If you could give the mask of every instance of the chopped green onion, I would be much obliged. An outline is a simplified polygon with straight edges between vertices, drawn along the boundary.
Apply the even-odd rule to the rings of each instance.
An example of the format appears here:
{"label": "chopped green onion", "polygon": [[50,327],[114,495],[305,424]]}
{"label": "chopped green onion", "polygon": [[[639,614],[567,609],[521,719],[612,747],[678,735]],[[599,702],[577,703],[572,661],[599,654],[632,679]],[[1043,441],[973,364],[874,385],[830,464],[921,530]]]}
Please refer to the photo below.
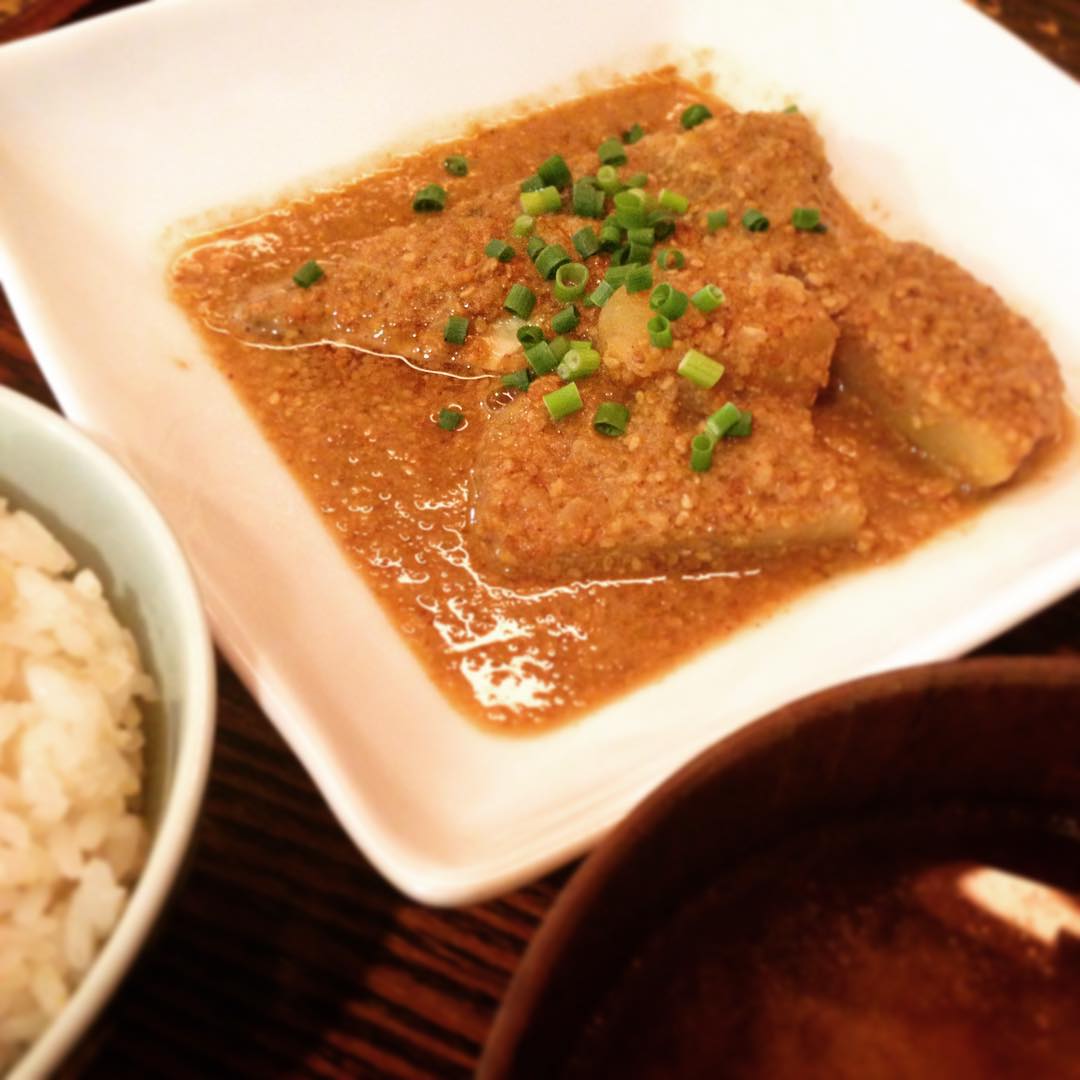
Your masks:
{"label": "chopped green onion", "polygon": [[589,177],[583,177],[576,181],[573,186],[572,203],[573,212],[580,216],[598,218],[603,216],[603,211],[605,196],[604,192],[597,187],[595,181]]}
{"label": "chopped green onion", "polygon": [[640,123],[635,123],[631,128],[621,133],[621,138],[624,144],[632,144],[638,142],[645,134],[643,127]]}
{"label": "chopped green onion", "polygon": [[485,255],[504,263],[512,260],[516,250],[509,244],[497,238],[489,241],[484,250]]}
{"label": "chopped green onion", "polygon": [[639,243],[629,243],[626,259],[627,263],[645,264],[652,260],[652,249],[651,245]]}
{"label": "chopped green onion", "polygon": [[724,302],[725,296],[722,290],[714,284],[708,284],[695,293],[691,298],[691,302],[700,311],[706,314],[714,310]]}
{"label": "chopped green onion", "polygon": [[432,183],[418,190],[413,199],[413,209],[417,212],[435,212],[443,210],[447,199],[447,191],[439,185]]}
{"label": "chopped green onion", "polygon": [[681,317],[688,307],[689,301],[687,294],[666,283],[662,283],[655,288],[650,296],[650,308],[673,321]]}
{"label": "chopped green onion", "polygon": [[544,340],[545,335],[541,327],[534,324],[525,324],[518,328],[516,335],[518,341],[527,348]]}
{"label": "chopped green onion", "polygon": [[469,318],[455,315],[449,318],[444,329],[444,341],[458,345],[463,344],[467,337],[469,326]]}
{"label": "chopped green onion", "polygon": [[691,442],[691,455],[690,464],[693,471],[704,472],[709,470],[712,464],[715,442],[708,434],[697,434]]}
{"label": "chopped green onion", "polygon": [[680,121],[683,128],[688,130],[698,125],[704,121],[712,117],[711,111],[702,103],[696,103],[685,109],[681,116]]}
{"label": "chopped green onion", "polygon": [[570,304],[551,318],[551,330],[557,334],[562,334],[570,332],[576,328],[580,321],[579,311],[575,305]]}
{"label": "chopped green onion", "polygon": [[519,283],[515,283],[509,291],[504,301],[503,307],[524,320],[528,318],[536,304],[536,297],[532,290]]}
{"label": "chopped green onion", "polygon": [[652,271],[649,265],[633,265],[626,277],[625,288],[628,293],[634,293],[651,289],[653,282]]}
{"label": "chopped green onion", "polygon": [[525,348],[525,354],[529,364],[537,376],[546,374],[556,369],[558,362],[549,344],[545,340]]}
{"label": "chopped green onion", "polygon": [[521,182],[519,190],[523,193],[539,191],[545,186],[544,182],[536,173]]}
{"label": "chopped green onion", "polygon": [[650,213],[647,220],[648,224],[654,231],[655,240],[658,241],[668,238],[675,232],[676,225],[674,219],[668,214],[663,212],[655,211]]}
{"label": "chopped green onion", "polygon": [[549,343],[549,347],[557,363],[562,361],[566,354],[571,349],[571,342],[564,336],[561,335],[556,337]]}
{"label": "chopped green onion", "polygon": [[458,409],[441,408],[438,417],[438,425],[442,430],[451,431],[456,430],[460,425],[464,419],[463,413]]}
{"label": "chopped green onion", "polygon": [[797,104],[792,103],[785,107],[782,112],[786,114],[794,114],[799,113],[799,108]]}
{"label": "chopped green onion", "polygon": [[545,185],[551,185],[558,189],[564,188],[571,183],[571,173],[565,161],[561,155],[555,154],[543,162],[537,170],[537,174]]}
{"label": "chopped green onion", "polygon": [[635,244],[652,248],[655,241],[655,232],[651,227],[641,226],[627,230],[627,238],[632,245]]}
{"label": "chopped green onion", "polygon": [[625,229],[647,226],[648,222],[648,216],[645,193],[639,188],[631,188],[618,193],[613,198],[615,209],[614,217],[617,224]]}
{"label": "chopped green onion", "polygon": [[600,367],[600,353],[594,349],[575,346],[565,354],[557,369],[557,374],[565,381],[570,382],[593,375]]}
{"label": "chopped green onion", "polygon": [[522,209],[525,213],[536,216],[557,211],[562,207],[562,201],[558,189],[553,186],[546,186],[537,190],[524,192],[519,196]]}
{"label": "chopped green onion", "polygon": [[626,244],[621,246],[612,253],[611,260],[608,268],[623,266],[630,262],[630,245]]}
{"label": "chopped green onion", "polygon": [[532,232],[535,226],[535,218],[527,214],[522,214],[517,217],[514,222],[511,231],[515,237],[523,238],[529,236]]}
{"label": "chopped green onion", "polygon": [[608,195],[614,195],[623,189],[623,185],[618,176],[617,169],[611,165],[603,165],[597,170],[596,181],[598,186]]}
{"label": "chopped green onion", "polygon": [[593,420],[593,427],[598,433],[610,437],[616,437],[625,433],[629,418],[629,410],[625,405],[609,401],[601,403],[597,408]]}
{"label": "chopped green onion", "polygon": [[604,277],[604,281],[609,284],[614,290],[621,286],[625,285],[626,279],[633,265],[621,264],[616,264],[613,262],[606,272]]}
{"label": "chopped green onion", "polygon": [[622,232],[617,224],[606,224],[601,227],[599,234],[599,240],[600,250],[607,252],[615,250],[621,243]]}
{"label": "chopped green onion", "polygon": [[588,258],[600,251],[600,243],[594,230],[586,226],[579,230],[573,235],[572,242],[575,248],[583,258]]}
{"label": "chopped green onion", "polygon": [[658,195],[658,204],[666,209],[671,210],[678,214],[685,214],[689,207],[689,200],[684,196],[675,192],[663,188]]}
{"label": "chopped green onion", "polygon": [[647,224],[648,215],[643,205],[628,205],[620,207],[616,206],[615,217],[617,225],[624,229],[642,227]]}
{"label": "chopped green onion", "polygon": [[690,349],[684,355],[677,368],[678,373],[699,387],[709,389],[717,383],[724,373],[724,366],[706,355],[694,349]]}
{"label": "chopped green onion", "polygon": [[296,270],[292,278],[295,283],[302,288],[308,288],[317,281],[324,276],[324,272],[320,265],[314,260],[310,260]]}
{"label": "chopped green onion", "polygon": [[797,208],[793,211],[791,219],[792,224],[796,230],[805,231],[816,231],[820,225],[820,210],[813,208]]}
{"label": "chopped green onion", "polygon": [[647,326],[651,344],[658,348],[671,348],[674,342],[669,319],[663,315],[657,315],[649,319]]}
{"label": "chopped green onion", "polygon": [[710,211],[706,216],[706,226],[709,233],[713,233],[719,229],[727,227],[729,223],[729,212],[725,210]]}
{"label": "chopped green onion", "polygon": [[444,167],[449,174],[458,177],[463,177],[467,175],[468,171],[468,166],[467,159],[461,155],[450,155],[444,161]]}
{"label": "chopped green onion", "polygon": [[627,161],[627,156],[620,138],[612,137],[602,141],[598,148],[598,156],[603,165],[624,165]]}
{"label": "chopped green onion", "polygon": [[647,185],[649,178],[647,173],[642,172],[633,174],[625,179],[626,188],[631,188],[642,189]]}
{"label": "chopped green onion", "polygon": [[591,340],[572,340],[570,344],[572,348],[587,350],[592,350],[595,349]]}
{"label": "chopped green onion", "polygon": [[739,420],[729,428],[727,433],[728,437],[749,437],[752,432],[753,419],[752,414],[749,410],[741,410]]}
{"label": "chopped green onion", "polygon": [[757,209],[748,209],[743,215],[741,220],[744,227],[751,232],[762,232],[768,230],[770,222],[768,218]]}
{"label": "chopped green onion", "polygon": [[546,241],[542,238],[538,236],[532,236],[528,241],[526,249],[528,255],[534,262],[539,254],[548,246]]}
{"label": "chopped green onion", "polygon": [[717,411],[708,417],[705,424],[706,431],[715,441],[723,438],[740,419],[742,414],[738,407],[729,401]]}
{"label": "chopped green onion", "polygon": [[657,255],[657,262],[662,269],[682,269],[685,265],[685,257],[680,249],[660,249]]}
{"label": "chopped green onion", "polygon": [[531,382],[529,369],[521,369],[521,370],[506,374],[501,377],[501,382],[503,386],[510,388],[522,390],[527,390]]}
{"label": "chopped green onion", "polygon": [[543,396],[544,403],[552,420],[557,421],[580,410],[583,404],[576,382],[569,382],[557,389]]}
{"label": "chopped green onion", "polygon": [[613,202],[616,208],[639,208],[644,209],[647,201],[647,197],[644,191],[638,187],[632,187],[618,193],[613,197]]}
{"label": "chopped green onion", "polygon": [[600,282],[594,291],[587,297],[585,302],[587,306],[591,306],[599,308],[603,307],[615,292],[615,287],[606,280]]}
{"label": "chopped green onion", "polygon": [[535,258],[536,269],[542,278],[549,280],[555,276],[557,270],[563,265],[570,262],[570,257],[565,248],[558,244],[549,244]]}

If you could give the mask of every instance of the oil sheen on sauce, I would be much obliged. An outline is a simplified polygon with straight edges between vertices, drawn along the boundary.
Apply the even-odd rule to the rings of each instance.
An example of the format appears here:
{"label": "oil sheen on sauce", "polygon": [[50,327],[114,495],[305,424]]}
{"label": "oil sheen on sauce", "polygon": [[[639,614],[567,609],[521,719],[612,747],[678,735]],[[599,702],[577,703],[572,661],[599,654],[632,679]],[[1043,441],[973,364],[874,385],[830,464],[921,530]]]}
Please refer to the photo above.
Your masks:
{"label": "oil sheen on sauce", "polygon": [[[472,566],[467,547],[468,485],[475,444],[484,420],[509,400],[496,378],[453,378],[393,360],[324,344],[264,349],[201,325],[216,362],[355,566],[446,695],[472,719],[503,731],[528,732],[559,722],[627,690],[738,628],[760,620],[799,592],[842,571],[887,560],[963,517],[980,501],[961,493],[890,433],[859,403],[832,387],[814,409],[820,437],[856,462],[870,516],[854,544],[682,576],[647,573],[629,580],[507,584],[487,579]],[[224,246],[236,255],[230,273],[254,289],[290,273],[316,253],[328,258],[386,227],[411,221],[411,193],[433,179],[448,183],[441,161],[449,152],[467,155],[471,171],[456,190],[473,193],[527,176],[547,154],[593,151],[601,139],[638,121],[648,128],[671,123],[703,92],[665,71],[438,146],[342,187],[288,202],[240,224],[194,238],[175,264],[173,295],[190,312],[220,285],[203,265],[204,252]],[[469,420],[451,436],[434,422],[441,407],[459,406]],[[505,207],[492,210],[491,236],[506,234]]]}

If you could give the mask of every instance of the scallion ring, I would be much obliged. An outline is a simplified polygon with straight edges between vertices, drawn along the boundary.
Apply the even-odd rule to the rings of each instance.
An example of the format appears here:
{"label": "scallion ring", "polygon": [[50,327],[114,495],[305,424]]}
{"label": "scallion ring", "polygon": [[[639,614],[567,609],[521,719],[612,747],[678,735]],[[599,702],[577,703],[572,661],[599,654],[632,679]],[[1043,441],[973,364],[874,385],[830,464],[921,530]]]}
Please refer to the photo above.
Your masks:
{"label": "scallion ring", "polygon": [[484,249],[484,254],[489,257],[504,263],[514,259],[515,249],[511,245],[500,239],[494,238],[488,242]]}
{"label": "scallion ring", "polygon": [[439,411],[437,423],[440,428],[447,431],[454,431],[460,426],[464,419],[463,413],[459,409],[443,408]]}
{"label": "scallion ring", "polygon": [[671,348],[674,342],[670,321],[667,317],[658,314],[649,319],[647,327],[651,344],[658,348]]}
{"label": "scallion ring", "polygon": [[665,282],[658,285],[652,291],[649,301],[650,308],[672,321],[676,320],[684,314],[689,304],[689,299],[688,295]]}
{"label": "scallion ring", "polygon": [[597,407],[593,420],[593,427],[599,433],[608,437],[618,437],[625,433],[629,419],[629,409],[621,403],[608,401],[602,403]]}
{"label": "scallion ring", "polygon": [[695,103],[686,108],[682,114],[680,120],[682,127],[687,130],[693,128],[713,116],[711,112],[703,103]]}
{"label": "scallion ring", "polygon": [[691,456],[690,461],[691,469],[696,472],[704,472],[709,470],[712,464],[715,442],[708,434],[698,434],[691,440]]}
{"label": "scallion ring", "polygon": [[418,190],[414,196],[412,205],[415,212],[438,212],[444,209],[447,198],[447,191],[439,185],[432,183]]}
{"label": "scallion ring", "polygon": [[580,321],[580,316],[577,308],[574,304],[570,304],[552,317],[550,326],[553,332],[560,335],[568,333],[576,329]]}
{"label": "scallion ring", "polygon": [[708,284],[701,288],[691,297],[691,301],[698,310],[706,314],[711,312],[724,303],[725,296],[722,290],[714,284]]}
{"label": "scallion ring", "polygon": [[724,365],[695,349],[690,349],[684,355],[677,368],[677,373],[687,379],[694,384],[702,388],[708,389],[716,385],[724,373]]}
{"label": "scallion ring", "polygon": [[509,291],[503,305],[504,308],[524,320],[528,318],[536,304],[536,296],[531,289],[519,283],[515,283]]}
{"label": "scallion ring", "polygon": [[625,165],[628,159],[623,145],[620,139],[615,136],[602,141],[598,148],[598,157],[603,165]]}
{"label": "scallion ring", "polygon": [[462,316],[454,315],[448,319],[444,329],[444,340],[449,343],[459,345],[464,343],[468,334],[469,324],[469,318]]}
{"label": "scallion ring", "polygon": [[547,245],[535,258],[535,264],[537,271],[544,280],[549,280],[555,276],[557,270],[563,265],[570,262],[569,253],[560,244]]}
{"label": "scallion ring", "polygon": [[569,168],[561,155],[555,154],[543,162],[537,170],[537,174],[545,185],[549,185],[561,190],[571,183],[571,174]]}
{"label": "scallion ring", "polygon": [[324,276],[324,272],[320,265],[314,260],[309,260],[296,270],[292,278],[295,284],[302,288],[308,288]]}
{"label": "scallion ring", "polygon": [[584,406],[576,382],[569,382],[557,389],[543,396],[544,403],[552,420],[557,421],[578,411]]}
{"label": "scallion ring", "polygon": [[533,324],[525,324],[518,328],[516,335],[518,341],[526,348],[536,344],[544,340],[544,332],[540,326]]}
{"label": "scallion ring", "polygon": [[628,293],[634,293],[651,289],[653,282],[652,271],[649,265],[633,265],[626,276],[625,287]]}

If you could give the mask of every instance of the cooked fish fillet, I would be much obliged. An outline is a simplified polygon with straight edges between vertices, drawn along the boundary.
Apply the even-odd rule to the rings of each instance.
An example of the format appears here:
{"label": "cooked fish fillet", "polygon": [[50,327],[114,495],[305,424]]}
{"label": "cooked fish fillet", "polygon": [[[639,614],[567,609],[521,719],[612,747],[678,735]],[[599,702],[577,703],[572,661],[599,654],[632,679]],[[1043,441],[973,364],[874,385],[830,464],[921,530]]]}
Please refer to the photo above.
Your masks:
{"label": "cooked fish fillet", "polygon": [[[857,488],[841,459],[817,442],[808,409],[777,397],[753,398],[754,430],[751,438],[723,440],[716,448],[712,469],[702,474],[689,469],[689,444],[705,416],[723,403],[725,395],[697,389],[676,376],[660,376],[628,397],[625,387],[608,381],[605,396],[629,402],[633,418],[628,436],[610,439],[592,430],[591,414],[579,413],[555,424],[549,418],[540,395],[558,384],[554,379],[541,380],[489,422],[478,451],[472,482],[471,550],[484,569],[504,575],[549,578],[632,575],[646,569],[721,569],[747,556],[851,538],[866,515]],[[589,398],[598,400],[599,379]]]}

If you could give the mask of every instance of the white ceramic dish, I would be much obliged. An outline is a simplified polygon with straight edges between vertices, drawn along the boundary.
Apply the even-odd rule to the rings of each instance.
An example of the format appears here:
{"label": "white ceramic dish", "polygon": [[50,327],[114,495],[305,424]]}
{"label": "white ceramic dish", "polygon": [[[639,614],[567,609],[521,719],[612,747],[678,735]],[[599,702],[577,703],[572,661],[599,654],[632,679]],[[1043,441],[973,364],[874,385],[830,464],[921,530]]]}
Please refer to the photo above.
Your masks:
{"label": "white ceramic dish", "polygon": [[145,799],[152,840],[146,864],[115,930],[58,1017],[14,1065],[7,1080],[34,1080],[52,1073],[101,1010],[150,932],[182,865],[202,801],[212,749],[216,702],[214,658],[207,624],[187,562],[169,528],[141,488],[109,456],[58,415],[9,390],[0,387],[0,494],[16,506],[34,513],[72,552],[80,566],[89,566],[98,574],[119,617],[136,634],[143,659],[157,683],[161,701],[144,712],[147,737]]}
{"label": "white ceramic dish", "polygon": [[1075,450],[1047,475],[1007,496],[977,522],[892,566],[833,584],[768,622],[571,726],[534,741],[487,736],[455,713],[426,677],[216,372],[164,290],[164,270],[181,223],[216,207],[259,206],[300,185],[343,177],[369,152],[436,134],[449,138],[469,114],[560,86],[572,93],[579,72],[632,71],[654,65],[659,38],[679,55],[707,46],[719,92],[741,107],[775,108],[794,97],[822,128],[842,187],[899,236],[926,238],[995,285],[1046,332],[1064,365],[1072,402],[1080,400],[1080,332],[1075,265],[1080,219],[1064,212],[1080,189],[1080,145],[1060,133],[1080,130],[1080,90],[1024,46],[958,1],[917,0],[904,6],[868,2],[670,3],[624,0],[553,10],[543,42],[522,44],[536,11],[508,0],[369,2],[322,0],[161,0],[0,51],[0,271],[27,336],[67,412],[99,434],[152,489],[192,555],[220,644],[313,775],[354,840],[396,885],[426,902],[455,903],[497,893],[585,849],[680,763],[746,720],[820,687],[872,671],[960,653],[1071,589],[1080,579],[1080,454]]}

